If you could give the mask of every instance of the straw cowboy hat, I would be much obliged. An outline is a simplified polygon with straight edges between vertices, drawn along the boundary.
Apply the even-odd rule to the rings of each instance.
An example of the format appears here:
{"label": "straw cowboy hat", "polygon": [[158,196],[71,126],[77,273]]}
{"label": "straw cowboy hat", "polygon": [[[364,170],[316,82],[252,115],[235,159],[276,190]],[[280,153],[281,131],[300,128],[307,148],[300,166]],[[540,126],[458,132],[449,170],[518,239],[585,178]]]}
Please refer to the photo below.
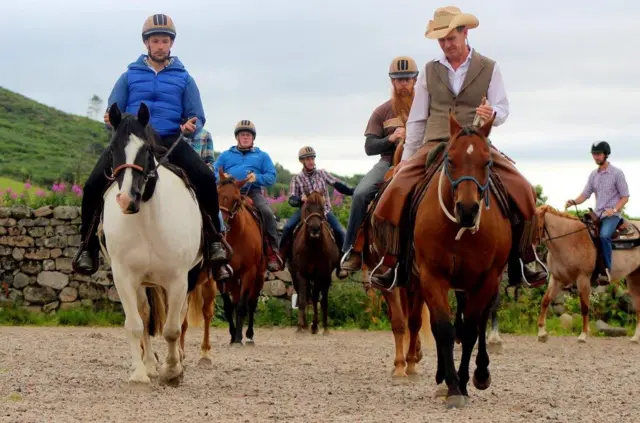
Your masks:
{"label": "straw cowboy hat", "polygon": [[479,21],[474,15],[460,12],[460,9],[454,6],[447,6],[436,9],[434,13],[433,20],[429,21],[425,35],[428,39],[437,39],[445,37],[453,30],[460,26],[464,26],[469,29],[475,28],[479,25]]}

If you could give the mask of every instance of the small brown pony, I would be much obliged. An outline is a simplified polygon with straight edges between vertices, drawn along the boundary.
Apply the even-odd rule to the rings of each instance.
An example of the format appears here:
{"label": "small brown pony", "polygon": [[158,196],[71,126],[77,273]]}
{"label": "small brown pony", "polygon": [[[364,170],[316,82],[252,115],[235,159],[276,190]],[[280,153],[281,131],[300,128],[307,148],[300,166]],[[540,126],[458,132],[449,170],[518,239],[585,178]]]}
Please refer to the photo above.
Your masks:
{"label": "small brown pony", "polygon": [[[246,333],[247,340],[245,344],[254,345],[254,316],[257,306],[259,295],[263,287],[266,268],[262,230],[257,212],[250,204],[251,200],[240,193],[240,188],[244,186],[248,178],[238,181],[231,177],[227,177],[220,167],[219,172],[218,194],[220,207],[225,224],[229,227],[226,238],[234,252],[229,262],[234,274],[223,284],[218,282],[217,286],[223,298],[225,316],[229,324],[229,330],[231,337],[231,344],[242,344],[242,331],[244,319],[248,313],[248,327]],[[235,311],[236,317],[235,326],[233,317]]]}
{"label": "small brown pony", "polygon": [[[538,322],[538,340],[544,343],[549,338],[545,327],[547,309],[550,303],[557,295],[561,289],[576,284],[578,289],[584,326],[577,342],[585,342],[589,331],[589,299],[591,288],[591,276],[596,266],[596,249],[588,233],[586,225],[575,216],[557,210],[549,205],[543,205],[537,208],[538,236],[548,249],[547,258],[547,265],[549,272],[549,280],[547,289],[541,304],[541,310]],[[630,248],[613,250],[611,280],[625,278],[636,310],[637,322],[636,332],[630,341],[637,344],[640,340],[640,248],[631,246]],[[633,234],[624,240],[614,240],[614,243],[625,243],[638,244],[640,222],[625,220],[633,230]]]}
{"label": "small brown pony", "polygon": [[210,269],[203,269],[198,275],[196,286],[187,296],[187,311],[182,324],[180,340],[181,356],[184,361],[185,355],[184,343],[186,333],[189,326],[196,327],[204,327],[202,343],[201,344],[199,364],[211,364],[211,359],[209,353],[211,349],[210,338],[210,325],[215,311],[216,283],[212,276]]}
{"label": "small brown pony", "polygon": [[325,200],[322,193],[314,191],[309,194],[301,209],[301,223],[294,236],[292,250],[292,259],[288,262],[288,266],[298,298],[298,331],[304,331],[308,329],[307,314],[307,308],[310,295],[314,312],[311,330],[313,335],[318,332],[318,302],[321,302],[324,334],[328,334],[328,295],[332,280],[332,272],[338,267],[340,259],[340,252],[336,243],[330,226],[325,215]]}
{"label": "small brown pony", "polygon": [[[387,314],[391,324],[395,345],[394,368],[392,374],[392,378],[404,378],[410,375],[418,375],[416,366],[422,359],[422,344],[418,333],[422,329],[423,340],[429,348],[433,348],[435,342],[431,331],[429,310],[418,291],[413,288],[417,286],[417,282],[413,276],[407,287],[395,287],[390,291],[386,289],[380,290],[387,305]],[[376,316],[381,314],[381,301],[376,294],[377,289],[368,284],[369,268],[374,268],[380,259],[379,253],[371,248],[365,247],[363,251],[363,264],[362,275],[370,302],[367,312],[371,313],[373,322]],[[393,176],[394,168],[400,162],[402,155],[404,140],[401,140],[395,150],[391,168],[386,173],[383,180],[387,181]],[[368,231],[365,231],[365,246],[370,244]],[[373,224],[372,217],[366,223]]]}
{"label": "small brown pony", "polygon": [[[509,219],[503,215],[496,198],[489,185],[491,166],[491,150],[488,139],[495,115],[480,127],[461,127],[451,112],[449,118],[450,141],[446,147],[444,164],[424,193],[417,206],[413,239],[415,246],[414,271],[419,277],[422,296],[428,304],[438,353],[436,380],[438,384],[447,381],[447,408],[463,407],[468,396],[469,364],[475,343],[479,339],[473,383],[477,389],[487,389],[490,385],[489,358],[486,342],[486,328],[491,308],[499,291],[499,282],[511,248],[511,232]],[[447,293],[451,289],[467,293],[463,312],[464,320],[461,326],[462,356],[458,373],[453,358],[454,330]],[[461,240],[456,240],[456,235],[467,230],[472,231]]]}

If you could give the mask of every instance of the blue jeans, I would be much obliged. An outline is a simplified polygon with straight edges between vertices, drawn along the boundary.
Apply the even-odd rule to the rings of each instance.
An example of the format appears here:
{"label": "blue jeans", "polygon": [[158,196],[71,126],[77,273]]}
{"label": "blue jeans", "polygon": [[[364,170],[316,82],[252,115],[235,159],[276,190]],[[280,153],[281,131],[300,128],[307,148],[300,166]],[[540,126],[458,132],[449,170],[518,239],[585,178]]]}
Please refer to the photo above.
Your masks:
{"label": "blue jeans", "polygon": [[[327,216],[327,220],[333,231],[335,235],[336,241],[340,249],[344,242],[345,233],[344,229],[337,218],[334,214],[330,212]],[[294,213],[287,221],[283,228],[282,240],[286,239],[290,235],[301,220],[301,210],[299,209],[294,212]]]}
{"label": "blue jeans", "polygon": [[605,267],[611,271],[612,255],[612,249],[611,238],[617,227],[621,219],[619,216],[614,215],[601,219],[600,238],[601,245]]}
{"label": "blue jeans", "polygon": [[223,216],[221,211],[219,210],[218,216],[220,224],[221,232],[225,233],[226,231],[227,233],[227,228],[224,222]]}

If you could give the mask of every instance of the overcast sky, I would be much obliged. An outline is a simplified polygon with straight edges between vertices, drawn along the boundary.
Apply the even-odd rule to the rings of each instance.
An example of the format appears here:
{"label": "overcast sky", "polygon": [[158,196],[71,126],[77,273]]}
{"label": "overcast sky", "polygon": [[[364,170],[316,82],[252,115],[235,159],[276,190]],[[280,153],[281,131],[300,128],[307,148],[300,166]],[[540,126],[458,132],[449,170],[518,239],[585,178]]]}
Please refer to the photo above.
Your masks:
{"label": "overcast sky", "polygon": [[[377,159],[365,157],[363,132],[373,109],[389,98],[391,88],[386,71],[393,56],[412,55],[420,66],[440,53],[437,41],[424,38],[426,26],[438,4],[421,0],[233,0],[151,0],[41,0],[1,1],[0,32],[3,65],[0,69],[0,85],[67,112],[85,114],[89,98],[95,93],[106,100],[118,76],[145,50],[139,34],[146,16],[163,12],[173,17],[179,34],[171,53],[179,57],[198,83],[207,116],[206,128],[213,132],[216,151],[233,146],[233,127],[240,118],[254,120],[258,132],[257,145],[290,170],[298,170],[297,149],[310,142],[319,152],[318,164],[340,174],[365,173]],[[468,33],[471,46],[499,62],[511,104],[511,115],[506,123],[492,132],[493,143],[520,162],[535,159],[591,161],[588,151],[593,140],[606,139],[612,143],[615,157],[640,158],[638,143],[640,106],[636,28],[640,12],[640,2],[617,0],[604,2],[563,1],[461,0],[455,5],[479,18],[480,26]]]}

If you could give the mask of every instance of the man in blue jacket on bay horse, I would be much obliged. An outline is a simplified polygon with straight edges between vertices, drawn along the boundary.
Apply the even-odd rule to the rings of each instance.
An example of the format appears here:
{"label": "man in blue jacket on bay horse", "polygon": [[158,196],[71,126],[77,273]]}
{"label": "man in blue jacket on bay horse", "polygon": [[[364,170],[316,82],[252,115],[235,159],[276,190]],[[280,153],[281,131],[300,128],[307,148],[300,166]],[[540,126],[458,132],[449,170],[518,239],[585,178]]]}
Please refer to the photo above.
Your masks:
{"label": "man in blue jacket on bay horse", "polygon": [[276,169],[269,155],[253,144],[257,133],[254,123],[248,120],[241,120],[235,125],[234,134],[238,144],[225,151],[219,156],[214,164],[214,172],[217,178],[220,169],[226,174],[240,180],[249,177],[248,182],[242,187],[241,192],[251,198],[254,206],[261,214],[265,227],[269,249],[267,266],[270,271],[282,270],[284,264],[278,254],[279,239],[277,231],[275,215],[268,202],[262,193],[262,189],[273,185],[276,181]]}
{"label": "man in blue jacket on bay horse", "polygon": [[[155,131],[158,143],[169,149],[179,138],[181,133],[190,138],[202,128],[205,122],[205,117],[199,90],[194,80],[177,57],[169,55],[176,36],[175,26],[169,15],[157,14],[149,17],[143,24],[142,38],[148,54],[142,54],[118,79],[109,97],[108,105],[114,104],[127,113],[136,114],[142,102],[150,109],[150,124]],[[211,259],[216,280],[223,281],[230,276],[224,266],[229,260],[220,238],[219,208],[215,176],[199,156],[187,142],[178,142],[168,158],[171,163],[183,169],[194,186],[198,200],[209,216],[216,231],[211,247]],[[101,156],[85,184],[82,205],[82,215],[81,234],[83,242],[73,262],[74,271],[83,274],[93,274],[98,268],[99,243],[93,218],[103,205],[102,195],[108,184],[107,177],[112,161],[110,147]],[[109,125],[108,109],[104,116],[105,124]]]}

